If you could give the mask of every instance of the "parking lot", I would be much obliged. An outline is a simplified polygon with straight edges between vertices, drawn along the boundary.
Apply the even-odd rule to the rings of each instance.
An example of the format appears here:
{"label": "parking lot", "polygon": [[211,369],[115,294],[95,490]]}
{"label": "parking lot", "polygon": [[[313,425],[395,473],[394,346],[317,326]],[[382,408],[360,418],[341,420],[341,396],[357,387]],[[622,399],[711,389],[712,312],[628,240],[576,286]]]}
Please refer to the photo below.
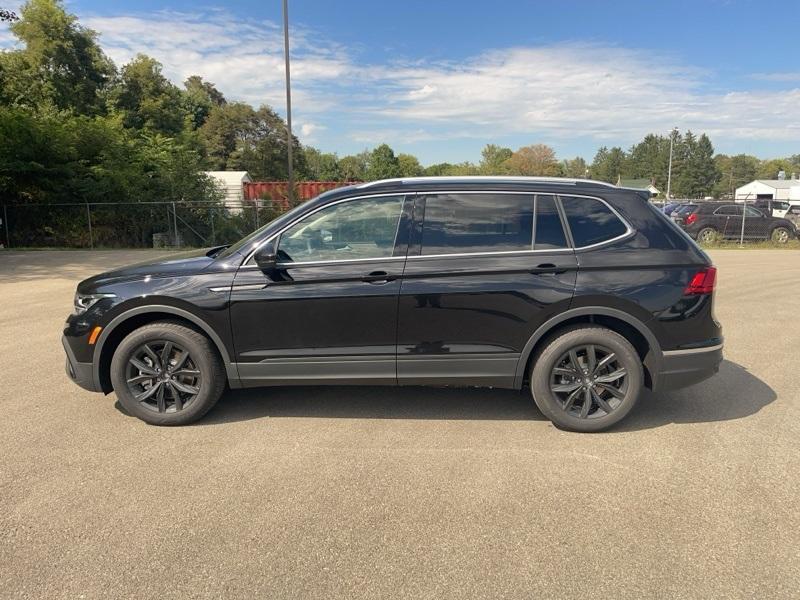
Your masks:
{"label": "parking lot", "polygon": [[202,422],[183,428],[154,428],[122,413],[114,399],[83,391],[66,379],[60,333],[77,281],[96,272],[154,256],[152,251],[0,252],[0,597],[167,597],[355,598],[576,597],[617,598],[797,597],[800,586],[800,387],[800,252],[788,250],[719,250],[711,254],[720,270],[716,309],[726,337],[726,359],[718,376],[694,387],[668,394],[646,395],[628,419],[609,433],[585,435],[562,432],[543,419],[526,393],[470,389],[303,387],[229,392]]}

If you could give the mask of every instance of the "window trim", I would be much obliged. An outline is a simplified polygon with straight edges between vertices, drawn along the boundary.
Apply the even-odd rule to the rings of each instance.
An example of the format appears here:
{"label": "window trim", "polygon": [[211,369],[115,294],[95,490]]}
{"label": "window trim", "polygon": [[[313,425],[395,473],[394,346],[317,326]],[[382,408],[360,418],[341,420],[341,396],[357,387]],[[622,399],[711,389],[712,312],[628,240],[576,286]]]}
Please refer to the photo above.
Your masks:
{"label": "window trim", "polygon": [[[287,229],[296,223],[320,210],[340,203],[375,197],[402,196],[405,203],[411,199],[416,203],[417,199],[428,195],[451,194],[486,194],[529,195],[534,200],[537,194],[554,196],[569,246],[565,248],[550,249],[478,252],[429,255],[412,255],[410,242],[405,256],[377,258],[345,259],[322,261],[279,263],[284,266],[296,266],[334,264],[356,262],[382,262],[389,261],[472,257],[481,256],[530,255],[561,253],[575,253],[615,243],[635,234],[635,230],[619,212],[604,199],[593,195],[571,193],[567,194],[559,194],[544,190],[533,190],[523,191],[490,189],[482,190],[411,190],[393,193],[389,191],[343,198],[320,206],[289,223],[266,239],[258,243],[241,264],[240,268],[258,268],[253,259],[254,254],[265,244],[277,238]],[[600,201],[622,222],[626,229],[624,233],[614,238],[586,246],[576,247],[562,205],[562,197],[579,197]],[[412,228],[416,219],[416,214],[412,220]]]}

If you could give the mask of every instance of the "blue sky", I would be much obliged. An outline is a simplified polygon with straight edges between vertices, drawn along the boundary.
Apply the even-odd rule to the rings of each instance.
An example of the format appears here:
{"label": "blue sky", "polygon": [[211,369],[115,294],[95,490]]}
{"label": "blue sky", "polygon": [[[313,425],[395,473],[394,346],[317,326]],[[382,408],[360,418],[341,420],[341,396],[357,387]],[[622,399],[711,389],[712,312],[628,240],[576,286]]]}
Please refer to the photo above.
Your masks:
{"label": "blue sky", "polygon": [[[562,159],[581,155],[590,160],[599,145],[630,145],[649,132],[667,133],[673,126],[709,133],[718,151],[771,157],[800,153],[800,1],[773,2],[749,0],[478,2],[440,0],[392,2],[289,0],[293,34],[293,96],[295,128],[302,141],[344,155],[387,141],[397,151],[414,152],[425,164],[479,159],[481,149],[487,142],[516,147],[548,142]],[[284,112],[283,69],[280,0],[199,3],[180,0],[68,1],[68,9],[99,32],[102,45],[119,65],[141,51],[163,62],[166,74],[177,82],[196,72],[216,84],[229,98],[270,105]],[[8,33],[0,29],[0,44],[10,44]]]}

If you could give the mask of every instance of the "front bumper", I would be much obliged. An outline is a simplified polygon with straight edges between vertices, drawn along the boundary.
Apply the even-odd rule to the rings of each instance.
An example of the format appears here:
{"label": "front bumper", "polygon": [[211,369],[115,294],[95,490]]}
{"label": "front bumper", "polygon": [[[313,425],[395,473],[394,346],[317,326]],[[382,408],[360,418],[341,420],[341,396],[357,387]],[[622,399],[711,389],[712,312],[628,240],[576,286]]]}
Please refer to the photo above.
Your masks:
{"label": "front bumper", "polygon": [[709,378],[719,371],[719,367],[723,359],[723,344],[719,343],[711,346],[664,352],[658,379],[658,391],[673,390],[692,385]]}
{"label": "front bumper", "polygon": [[62,336],[62,341],[66,354],[66,364],[65,369],[68,376],[71,380],[81,387],[89,391],[98,392],[102,391],[95,383],[93,375],[93,364],[84,362],[77,361],[74,353],[67,341],[66,336]]}

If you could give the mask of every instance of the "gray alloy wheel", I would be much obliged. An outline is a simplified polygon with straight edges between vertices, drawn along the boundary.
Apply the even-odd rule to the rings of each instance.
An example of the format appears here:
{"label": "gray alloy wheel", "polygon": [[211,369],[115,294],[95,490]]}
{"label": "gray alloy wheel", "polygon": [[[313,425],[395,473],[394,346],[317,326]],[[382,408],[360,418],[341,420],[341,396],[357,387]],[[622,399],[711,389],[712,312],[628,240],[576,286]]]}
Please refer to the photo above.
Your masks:
{"label": "gray alloy wheel", "polygon": [[707,227],[700,230],[697,235],[697,241],[705,244],[709,244],[713,243],[718,240],[719,234],[715,229],[711,227]]}
{"label": "gray alloy wheel", "polygon": [[783,244],[787,243],[790,239],[791,235],[788,229],[784,227],[777,227],[772,231],[771,238],[773,242]]}
{"label": "gray alloy wheel", "polygon": [[135,330],[126,337],[115,350],[111,366],[111,381],[120,403],[129,413],[148,423],[158,425],[185,425],[200,418],[217,402],[223,391],[227,380],[222,363],[210,340],[200,333],[182,324],[174,322],[155,322]]}
{"label": "gray alloy wheel", "polygon": [[554,424],[568,430],[588,432],[606,429],[626,416],[638,399],[643,386],[643,370],[640,358],[628,340],[614,331],[598,326],[579,326],[564,330],[548,341],[535,358],[530,374],[532,394],[538,407]]}

